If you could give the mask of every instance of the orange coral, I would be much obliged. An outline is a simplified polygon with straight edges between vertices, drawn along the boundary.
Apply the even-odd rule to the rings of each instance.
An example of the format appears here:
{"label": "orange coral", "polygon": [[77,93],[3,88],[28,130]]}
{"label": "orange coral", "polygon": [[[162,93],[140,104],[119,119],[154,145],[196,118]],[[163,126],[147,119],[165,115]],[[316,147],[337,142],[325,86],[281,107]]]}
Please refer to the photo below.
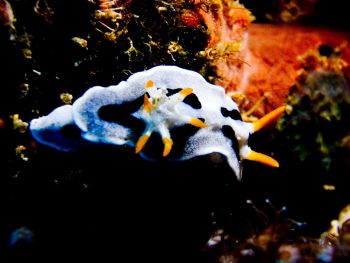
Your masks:
{"label": "orange coral", "polygon": [[[284,100],[288,93],[290,88],[296,82],[296,78],[300,75],[299,69],[301,66],[314,68],[318,67],[322,64],[323,68],[342,67],[343,72],[347,70],[346,61],[350,62],[350,51],[345,47],[348,45],[350,37],[349,33],[339,32],[328,29],[292,26],[264,25],[252,24],[249,29],[249,39],[247,48],[244,59],[250,64],[244,66],[242,81],[236,86],[228,86],[235,90],[242,92],[248,97],[250,102],[246,105],[246,109],[250,108],[260,99],[262,95],[266,95],[265,103],[260,107],[256,113],[257,116],[261,116],[273,109],[283,104]],[[339,60],[331,62],[332,58],[328,59],[317,56],[311,54],[301,57],[301,55],[306,53],[310,50],[317,50],[321,44],[327,44],[333,47],[344,45],[341,50],[343,60]],[[302,57],[302,62],[299,61]]]}
{"label": "orange coral", "polygon": [[244,52],[241,52],[247,42],[247,27],[254,18],[250,11],[247,9],[237,1],[223,0],[213,0],[207,5],[207,9],[199,9],[199,12],[203,19],[208,29],[209,37],[209,41],[207,49],[202,54],[212,61],[217,77],[216,84],[220,85],[228,89],[231,89],[237,86],[243,73],[242,70],[244,62]]}
{"label": "orange coral", "polygon": [[199,13],[200,13],[208,29],[208,32],[210,36],[209,41],[208,48],[214,48],[220,43],[239,42],[241,41],[249,23],[254,19],[253,15],[242,5],[238,1],[222,0],[213,0],[207,5],[208,9],[199,9]]}

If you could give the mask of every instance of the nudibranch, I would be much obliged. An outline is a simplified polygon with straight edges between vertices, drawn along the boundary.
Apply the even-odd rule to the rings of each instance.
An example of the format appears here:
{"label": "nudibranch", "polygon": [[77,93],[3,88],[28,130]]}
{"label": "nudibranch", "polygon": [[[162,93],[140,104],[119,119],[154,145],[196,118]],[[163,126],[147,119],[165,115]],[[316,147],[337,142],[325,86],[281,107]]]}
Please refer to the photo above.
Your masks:
{"label": "nudibranch", "polygon": [[[284,106],[278,108],[254,123],[249,123],[242,121],[238,107],[230,97],[226,95],[223,88],[209,83],[198,73],[175,66],[157,66],[148,70],[136,73],[118,84],[107,87],[96,86],[89,89],[71,105],[66,105],[59,107],[46,116],[30,121],[30,129],[33,136],[38,142],[63,151],[77,150],[95,143],[119,145],[127,145],[135,148],[135,152],[145,158],[151,158],[157,148],[151,145],[161,142],[163,150],[161,156],[177,160],[185,160],[198,156],[216,152],[224,155],[238,179],[241,178],[242,160],[246,159],[260,162],[273,167],[278,167],[278,162],[269,156],[253,151],[248,144],[248,139],[250,135],[277,119],[285,110]],[[73,127],[78,130],[79,136],[72,136],[66,132],[67,127]],[[181,132],[185,129],[192,130],[190,134]]]}

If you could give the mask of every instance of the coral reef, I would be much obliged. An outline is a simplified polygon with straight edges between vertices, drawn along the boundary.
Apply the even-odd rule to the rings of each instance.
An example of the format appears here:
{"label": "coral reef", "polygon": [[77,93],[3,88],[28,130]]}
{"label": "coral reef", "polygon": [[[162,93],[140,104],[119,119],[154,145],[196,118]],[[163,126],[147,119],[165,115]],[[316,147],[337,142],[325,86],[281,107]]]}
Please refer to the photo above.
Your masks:
{"label": "coral reef", "polygon": [[[240,239],[236,238],[222,229],[216,230],[207,243],[206,250],[209,260],[205,262],[280,262],[284,263],[293,262],[344,262],[348,261],[350,256],[349,237],[349,204],[340,211],[338,220],[333,220],[330,230],[326,231],[319,237],[313,237],[307,236],[305,229],[307,228],[306,224],[294,220],[287,216],[287,209],[284,207],[268,216],[266,209],[262,210],[255,207],[256,213],[260,215],[262,221],[265,221],[263,227],[257,230],[255,234],[251,235],[246,238]],[[249,199],[248,204],[254,205]],[[267,204],[272,205],[268,199]]]}
{"label": "coral reef", "polygon": [[223,0],[212,1],[212,3],[205,9],[200,9],[199,11],[208,29],[209,39],[208,45],[205,50],[200,52],[200,54],[208,59],[215,72],[214,79],[215,83],[226,88],[228,90],[235,89],[238,84],[243,73],[245,60],[245,52],[246,50],[248,37],[247,32],[248,26],[254,19],[253,14],[237,1]]}

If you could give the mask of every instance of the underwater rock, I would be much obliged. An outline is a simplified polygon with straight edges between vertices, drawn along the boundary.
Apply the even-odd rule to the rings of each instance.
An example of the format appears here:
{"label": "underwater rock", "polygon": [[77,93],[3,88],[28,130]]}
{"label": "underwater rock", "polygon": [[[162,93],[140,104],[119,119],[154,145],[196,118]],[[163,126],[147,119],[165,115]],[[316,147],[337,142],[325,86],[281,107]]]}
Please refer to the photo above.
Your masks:
{"label": "underwater rock", "polygon": [[[243,93],[247,98],[246,103],[240,107],[242,112],[248,111],[261,99],[263,94],[267,95],[262,104],[255,110],[254,115],[258,117],[283,104],[291,88],[294,84],[298,76],[299,64],[299,58],[309,50],[315,50],[321,45],[326,45],[331,46],[340,50],[342,59],[349,63],[350,59],[350,53],[348,48],[346,48],[349,43],[349,33],[320,27],[307,27],[287,25],[277,25],[253,23],[249,25],[246,36],[247,46],[242,45],[240,53],[240,59],[245,62],[239,71],[231,71],[230,74],[225,74],[221,80],[215,83],[226,88],[228,92],[233,91],[237,91]],[[235,62],[228,59],[226,63]]]}
{"label": "underwater rock", "polygon": [[[47,116],[32,120],[30,124],[30,129],[34,138],[39,142],[63,151],[75,150],[81,146],[85,146],[84,142],[118,145],[127,145],[135,148],[135,152],[146,158],[159,157],[150,139],[151,146],[145,145],[153,133],[159,133],[163,142],[163,158],[169,155],[170,159],[184,160],[215,152],[223,154],[237,177],[241,179],[241,159],[247,159],[257,161],[277,168],[278,163],[270,157],[252,151],[248,145],[248,139],[250,134],[277,119],[284,111],[284,107],[277,109],[255,123],[247,123],[242,121],[237,105],[225,93],[224,89],[206,82],[200,74],[174,66],[158,66],[149,70],[133,74],[128,80],[106,88],[98,86],[91,88],[71,105],[62,106],[56,109]],[[186,137],[180,151],[172,150],[173,146],[177,146],[177,141],[172,141],[172,136],[175,138],[179,128],[184,128],[188,126],[194,128],[194,132]],[[67,132],[61,132],[71,125],[75,130],[74,136]]]}

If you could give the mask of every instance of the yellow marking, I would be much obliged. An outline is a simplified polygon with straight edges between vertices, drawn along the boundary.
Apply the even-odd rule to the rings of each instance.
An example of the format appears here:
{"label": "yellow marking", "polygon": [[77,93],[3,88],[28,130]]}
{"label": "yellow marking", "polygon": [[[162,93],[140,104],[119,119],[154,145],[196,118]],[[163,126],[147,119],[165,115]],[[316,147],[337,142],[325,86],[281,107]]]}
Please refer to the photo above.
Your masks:
{"label": "yellow marking", "polygon": [[150,111],[154,110],[155,107],[154,106],[149,99],[147,95],[148,94],[144,94],[144,101],[143,110],[144,110],[148,112],[152,112]]}
{"label": "yellow marking", "polygon": [[164,137],[163,139],[164,147],[163,153],[163,157],[165,157],[169,154],[171,150],[173,145],[173,141],[169,138],[168,137]]}
{"label": "yellow marking", "polygon": [[185,97],[189,95],[193,92],[193,89],[191,88],[185,88],[183,89],[178,93]]}
{"label": "yellow marking", "polygon": [[154,86],[154,82],[152,80],[148,80],[145,85],[145,88],[148,89],[153,87]]}
{"label": "yellow marking", "polygon": [[136,155],[137,154],[142,151],[142,150],[144,147],[150,136],[149,134],[145,134],[141,136],[138,140],[136,144],[135,151]]}
{"label": "yellow marking", "polygon": [[254,128],[254,132],[260,130],[260,129],[269,125],[277,120],[284,112],[286,108],[286,106],[281,106],[267,114],[260,119],[254,122],[253,123]]}
{"label": "yellow marking", "polygon": [[332,191],[336,190],[336,189],[335,185],[324,184],[323,187],[324,190],[328,191]]}
{"label": "yellow marking", "polygon": [[193,119],[190,119],[189,123],[194,126],[197,127],[202,128],[206,128],[207,126],[206,124],[199,119],[195,118],[191,118]]}
{"label": "yellow marking", "polygon": [[279,163],[274,159],[271,157],[264,154],[253,151],[251,151],[245,158],[245,159],[253,161],[259,162],[266,165],[277,168],[278,166],[279,168]]}

